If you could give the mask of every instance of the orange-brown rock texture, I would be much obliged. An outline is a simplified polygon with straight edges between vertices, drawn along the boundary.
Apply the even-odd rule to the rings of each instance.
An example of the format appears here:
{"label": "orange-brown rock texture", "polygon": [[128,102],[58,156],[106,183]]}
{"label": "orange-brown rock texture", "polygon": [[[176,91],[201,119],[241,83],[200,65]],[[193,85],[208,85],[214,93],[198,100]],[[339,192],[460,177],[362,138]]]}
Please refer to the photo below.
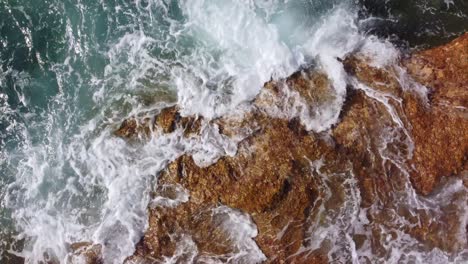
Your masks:
{"label": "orange-brown rock texture", "polygon": [[468,33],[445,46],[418,53],[404,63],[410,74],[416,80],[430,89],[430,100],[427,108],[420,107],[415,100],[408,100],[406,108],[407,115],[412,125],[412,133],[415,143],[415,149],[413,161],[416,169],[412,173],[413,182],[416,188],[425,194],[431,192],[441,176],[447,176],[460,173],[466,160],[466,156],[468,148],[468,62]]}
{"label": "orange-brown rock texture", "polygon": [[[259,234],[255,239],[265,255],[274,263],[281,263],[285,261],[305,263],[322,263],[327,259],[320,251],[295,255],[301,247],[307,246],[308,233],[306,227],[311,226],[314,219],[309,213],[322,202],[317,198],[320,194],[318,179],[313,175],[319,173],[311,168],[311,162],[320,159],[325,160],[320,170],[346,174],[350,167],[334,148],[333,143],[307,132],[297,119],[289,120],[273,118],[265,114],[260,107],[256,107],[239,122],[228,119],[213,120],[227,136],[238,133],[240,129],[252,132],[239,143],[236,157],[223,157],[212,165],[205,168],[198,167],[190,155],[184,155],[172,163],[159,177],[158,186],[182,187],[190,191],[190,200],[175,208],[155,207],[150,210],[150,227],[138,247],[134,258],[150,260],[154,259],[161,260],[175,254],[177,242],[181,240],[181,234],[191,235],[198,247],[199,253],[195,261],[202,261],[211,255],[226,255],[221,260],[227,261],[230,252],[236,252],[235,246],[226,232],[215,226],[210,226],[209,218],[213,221],[210,211],[222,204],[249,214],[257,226]],[[314,74],[311,79],[313,83],[320,82],[323,90],[331,89],[323,75]],[[165,192],[156,191],[155,195],[167,196]],[[269,83],[268,87],[274,90],[276,83]],[[258,99],[254,105],[265,103]],[[305,83],[304,79],[298,81]]]}
{"label": "orange-brown rock texture", "polygon": [[[226,254],[232,250],[227,238],[221,234],[213,234],[209,228],[201,227],[196,218],[211,208],[217,207],[220,203],[247,213],[251,216],[259,231],[256,241],[265,254],[271,259],[284,260],[297,252],[307,238],[305,227],[310,225],[309,213],[317,200],[319,193],[316,181],[311,170],[310,161],[322,158],[331,162],[323,167],[332,166],[333,170],[345,173],[347,167],[329,144],[305,132],[302,126],[293,121],[273,119],[260,115],[252,118],[252,122],[258,122],[258,131],[240,143],[238,153],[235,157],[227,157],[206,168],[199,168],[190,156],[184,155],[171,164],[159,179],[158,185],[180,185],[190,191],[190,200],[182,206],[171,209],[162,207],[151,210],[150,227],[142,242],[143,256],[148,256],[147,252],[154,252],[154,259],[160,257],[163,251],[168,257],[174,254],[176,240],[161,240],[158,234],[174,232],[174,236],[181,231],[194,237],[200,251],[200,256],[214,254]],[[324,258],[319,254],[299,255],[290,258],[291,262],[297,261],[313,263]],[[285,235],[278,237],[283,229]],[[168,228],[168,224],[178,226]],[[206,221],[200,223],[207,225]]]}
{"label": "orange-brown rock texture", "polygon": [[[326,132],[318,133],[307,131],[298,118],[287,119],[270,116],[267,108],[272,105],[282,109],[284,89],[296,92],[311,107],[317,107],[334,98],[330,81],[318,68],[295,74],[286,80],[269,82],[241,117],[224,117],[204,123],[203,118],[181,117],[176,106],[169,107],[153,118],[126,120],[115,134],[126,139],[145,139],[153,132],[155,137],[183,128],[186,136],[197,137],[202,125],[216,125],[221,133],[228,137],[242,134],[236,155],[223,157],[207,167],[199,167],[189,153],[173,161],[158,177],[152,197],[174,200],[185,190],[187,197],[172,205],[152,205],[149,209],[149,227],[130,260],[142,263],[154,263],[178,255],[178,264],[192,261],[202,263],[214,259],[224,262],[231,262],[234,256],[242,251],[230,232],[222,225],[226,217],[218,210],[224,206],[249,217],[256,226],[258,233],[253,239],[266,257],[265,263],[328,263],[338,258],[332,248],[346,240],[344,234],[351,231],[354,222],[361,209],[367,222],[361,225],[369,232],[355,230],[350,234],[357,250],[367,245],[374,256],[387,256],[389,241],[397,240],[401,232],[415,239],[428,250],[435,248],[448,252],[456,252],[465,247],[458,238],[461,230],[466,229],[456,216],[463,210],[453,205],[467,193],[451,196],[451,200],[433,210],[413,206],[411,200],[412,185],[415,190],[414,196],[429,195],[449,176],[462,177],[466,185],[466,159],[468,147],[468,33],[446,45],[414,54],[401,60],[398,64],[383,67],[371,66],[366,57],[358,53],[351,55],[343,62],[351,80],[345,104],[342,109],[339,122]],[[317,237],[319,228],[333,224],[338,231],[335,237]],[[182,242],[196,248],[196,254],[180,251]],[[237,262],[248,263],[248,259],[240,257]]]}
{"label": "orange-brown rock texture", "polygon": [[407,122],[415,147],[412,159],[407,161],[412,165],[411,178],[415,188],[423,194],[429,194],[434,188],[440,177],[461,173],[468,148],[468,125],[467,119],[468,95],[468,33],[447,45],[418,53],[402,62],[410,75],[419,83],[427,87],[428,91],[428,101],[421,100],[416,93],[407,91],[409,84],[402,84],[398,78],[399,74],[395,69],[385,69],[373,68],[364,62],[350,60],[348,67],[359,80],[375,89],[387,92],[402,99],[401,106],[401,114],[407,118]]}

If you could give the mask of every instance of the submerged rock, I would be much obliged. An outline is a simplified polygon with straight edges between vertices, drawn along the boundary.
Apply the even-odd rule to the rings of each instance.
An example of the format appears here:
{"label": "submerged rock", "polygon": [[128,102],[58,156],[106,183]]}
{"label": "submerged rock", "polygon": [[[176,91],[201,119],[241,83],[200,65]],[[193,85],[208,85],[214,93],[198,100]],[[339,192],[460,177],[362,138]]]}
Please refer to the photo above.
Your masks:
{"label": "submerged rock", "polygon": [[[335,97],[332,86],[325,75],[314,69],[295,74],[288,79],[267,83],[250,107],[241,114],[209,121],[207,125],[216,126],[225,137],[240,137],[236,155],[223,157],[207,167],[198,166],[190,154],[183,155],[171,163],[159,176],[149,209],[149,227],[129,262],[148,263],[169,260],[178,263],[216,261],[234,263],[303,263],[352,262],[360,251],[359,261],[371,263],[374,259],[389,259],[389,248],[410,252],[420,250],[434,252],[435,248],[451,254],[467,248],[466,239],[461,238],[466,227],[462,217],[467,194],[464,184],[454,183],[447,194],[436,190],[444,176],[459,175],[465,170],[468,141],[467,101],[468,97],[468,33],[446,46],[418,53],[402,60],[400,65],[372,66],[368,58],[358,54],[351,56],[344,61],[350,81],[347,98],[340,115],[340,121],[327,131],[319,133],[307,130],[301,115],[283,113],[307,110],[313,120],[316,109],[333,101]],[[185,129],[185,136],[198,136],[203,118],[182,117],[175,106],[164,109],[152,119],[126,120],[115,134],[125,138],[146,138]],[[92,248],[89,258],[96,258],[98,248]]]}

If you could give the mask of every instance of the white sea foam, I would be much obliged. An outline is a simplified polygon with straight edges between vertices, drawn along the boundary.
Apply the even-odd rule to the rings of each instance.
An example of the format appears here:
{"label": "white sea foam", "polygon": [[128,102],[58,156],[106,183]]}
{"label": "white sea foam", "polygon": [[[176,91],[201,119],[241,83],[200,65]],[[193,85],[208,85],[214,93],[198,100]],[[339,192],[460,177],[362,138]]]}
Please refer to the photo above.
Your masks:
{"label": "white sea foam", "polygon": [[[358,31],[355,12],[346,5],[339,5],[322,12],[309,25],[292,9],[286,8],[292,1],[183,0],[179,4],[183,18],[179,19],[170,16],[170,1],[154,0],[125,3],[115,7],[118,17],[128,19],[130,24],[117,27],[118,38],[107,43],[100,54],[108,60],[102,74],[90,72],[88,77],[78,73],[80,57],[91,58],[84,32],[69,25],[65,36],[70,46],[64,63],[53,65],[53,71],[57,75],[58,93],[51,98],[46,112],[34,111],[24,116],[25,124],[9,124],[13,128],[20,125],[22,145],[7,156],[0,150],[2,162],[14,164],[15,181],[9,185],[5,197],[6,207],[11,208],[20,239],[25,239],[25,248],[19,254],[30,264],[46,258],[64,263],[70,255],[70,244],[77,242],[101,244],[105,263],[120,263],[133,252],[147,225],[147,206],[174,206],[187,200],[189,194],[181,190],[176,200],[155,199],[151,201],[149,193],[153,189],[157,175],[168,163],[184,153],[191,154],[198,165],[207,166],[223,156],[236,154],[237,139],[230,139],[220,134],[216,126],[203,126],[200,138],[185,138],[181,129],[167,135],[152,138],[144,143],[130,143],[113,135],[116,125],[124,119],[144,112],[151,116],[168,103],[173,103],[170,98],[175,93],[183,115],[201,115],[208,119],[231,113],[241,104],[253,99],[267,80],[287,77],[304,65],[314,62],[332,81],[335,100],[316,113],[287,113],[290,118],[299,116],[307,128],[318,132],[327,130],[337,121],[345,97],[348,78],[339,59],[362,47],[362,51],[374,60],[376,67],[391,64],[398,55],[387,42],[365,36]],[[310,226],[310,234],[321,234],[320,244],[326,240],[335,242],[340,248],[331,248],[330,257],[353,262],[361,256],[373,257],[367,245],[357,250],[347,231],[351,229],[368,232],[365,225],[368,221],[363,210],[356,212],[361,199],[352,174],[330,176],[343,179],[343,194],[348,198],[336,217],[321,209],[320,213],[332,221],[327,226]],[[252,239],[258,234],[251,218],[241,212],[222,206],[212,212],[222,218],[223,226],[236,243],[236,251],[230,256],[234,262],[260,262],[266,258]],[[176,254],[166,259],[168,263],[176,263],[182,257],[192,262],[198,253],[195,242],[187,235],[179,241]],[[421,201],[411,188],[406,197],[415,207],[427,209],[437,200],[464,190],[459,181],[447,187],[450,191],[441,191],[441,196]],[[31,79],[23,73],[14,73],[18,96],[23,105],[30,104],[20,87]],[[408,238],[402,233],[396,242],[387,244],[402,250],[416,248],[404,246]],[[377,93],[370,88],[365,91],[381,103],[388,105],[390,97]],[[0,106],[4,113],[12,113],[5,103],[7,98],[2,94]],[[414,256],[424,260],[432,259],[424,252],[415,251]],[[401,122],[393,109],[389,108],[395,122],[401,127]],[[328,198],[327,178],[323,180],[323,192]],[[168,98],[153,99],[156,92],[164,93]],[[445,254],[434,250],[434,254],[448,260]],[[29,48],[30,31],[24,33]],[[82,102],[88,102],[86,111],[82,109]],[[0,71],[0,87],[5,82]],[[466,214],[460,221],[466,225]],[[418,245],[413,238],[410,245]],[[45,135],[36,135],[39,130]],[[43,122],[33,122],[37,118]]]}
{"label": "white sea foam", "polygon": [[188,20],[186,30],[198,38],[204,47],[196,56],[192,56],[185,64],[183,69],[177,69],[175,73],[177,77],[176,82],[179,101],[183,114],[200,114],[206,117],[211,118],[226,113],[242,102],[250,100],[256,95],[265,82],[271,78],[284,77],[290,74],[299,67],[293,56],[291,50],[280,40],[277,29],[274,25],[269,24],[256,14],[251,1],[236,1],[224,0],[220,1],[204,0],[196,0],[194,1],[183,1],[182,8]]}
{"label": "white sea foam", "polygon": [[[451,180],[430,197],[423,197],[417,194],[410,181],[409,169],[405,161],[411,158],[414,150],[414,143],[408,129],[403,121],[404,116],[399,116],[402,100],[394,96],[367,86],[353,79],[352,83],[355,88],[363,90],[368,97],[383,105],[393,121],[393,126],[383,128],[377,141],[379,154],[382,159],[381,167],[395,166],[398,172],[388,176],[386,172],[382,172],[388,185],[392,187],[393,192],[390,196],[392,205],[382,208],[378,201],[368,208],[362,208],[352,228],[354,233],[367,236],[367,241],[355,252],[361,261],[381,262],[422,263],[458,263],[460,259],[465,259],[467,240],[465,228],[467,219],[466,213],[462,209],[468,202],[467,189],[462,183],[461,179]],[[436,247],[425,249],[427,241],[421,241],[406,231],[403,227],[412,228],[420,226],[422,217],[428,216],[432,224],[440,223],[445,211],[451,206],[455,206],[457,222],[451,224],[459,229],[456,234],[437,234],[441,237],[452,236],[457,240],[452,243],[455,252],[446,252]],[[426,89],[409,78],[399,66],[390,64],[397,73],[396,77],[399,81],[402,88],[420,95],[422,100],[427,100]],[[369,221],[368,216],[381,214],[384,210],[392,217],[384,223],[373,223]],[[378,228],[383,235],[379,242],[372,242],[372,228]],[[389,147],[395,144],[402,144],[407,147],[404,153],[395,148]],[[379,244],[384,248],[386,253],[382,255],[374,251]],[[408,210],[413,218],[418,219],[416,223],[399,210]],[[377,67],[383,66],[380,59],[376,57]],[[388,54],[394,49],[390,47]]]}
{"label": "white sea foam", "polygon": [[[339,263],[359,263],[354,242],[350,232],[356,222],[360,210],[361,200],[360,192],[357,185],[357,181],[351,171],[329,175],[321,171],[324,161],[322,160],[310,161],[310,165],[313,170],[313,174],[308,176],[315,179],[319,188],[319,198],[314,203],[311,213],[307,222],[311,223],[306,232],[308,236],[304,244],[296,253],[296,255],[311,253],[321,248],[328,248],[328,257],[329,261]],[[334,205],[328,203],[334,197]],[[326,208],[331,205],[334,208]],[[334,181],[334,185],[330,184]]]}
{"label": "white sea foam", "polygon": [[225,255],[217,256],[202,255],[199,260],[202,263],[260,263],[266,260],[266,257],[257,245],[254,239],[257,236],[258,232],[257,228],[250,216],[237,210],[224,206],[219,206],[211,210],[213,222],[228,234],[230,242],[234,247],[233,252]]}

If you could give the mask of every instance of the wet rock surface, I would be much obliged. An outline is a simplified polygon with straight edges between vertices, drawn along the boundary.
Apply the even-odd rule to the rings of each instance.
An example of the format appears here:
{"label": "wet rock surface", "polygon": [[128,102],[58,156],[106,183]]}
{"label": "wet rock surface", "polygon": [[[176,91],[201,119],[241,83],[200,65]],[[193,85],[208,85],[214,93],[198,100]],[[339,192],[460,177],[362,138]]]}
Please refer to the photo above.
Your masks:
{"label": "wet rock surface", "polygon": [[[225,231],[217,229],[209,224],[217,216],[210,213],[221,205],[237,209],[250,215],[258,230],[255,240],[262,251],[271,262],[280,263],[288,259],[293,262],[321,263],[325,258],[319,251],[311,253],[294,255],[303,247],[307,247],[308,231],[306,227],[312,225],[310,213],[317,205],[320,192],[315,174],[319,173],[312,169],[311,162],[320,159],[327,161],[320,170],[327,170],[332,168],[334,172],[347,173],[348,167],[334,148],[332,143],[306,131],[297,119],[291,120],[272,118],[264,113],[260,107],[245,115],[240,123],[222,119],[214,121],[222,128],[223,133],[229,134],[238,133],[239,124],[244,131],[249,131],[250,135],[240,142],[236,156],[222,158],[212,165],[204,168],[197,166],[190,155],[184,155],[173,162],[159,177],[158,186],[181,186],[190,192],[190,200],[182,205],[172,208],[157,206],[150,210],[150,228],[137,249],[136,258],[161,260],[176,255],[177,244],[181,239],[180,234],[187,234],[197,246],[199,252],[194,261],[201,261],[211,256],[225,256],[217,258],[222,261],[227,261],[232,253],[245,254],[232,236]],[[239,261],[250,262],[241,257]],[[154,195],[159,196],[161,192],[156,191]],[[160,234],[167,234],[161,238]]]}
{"label": "wet rock surface", "polygon": [[459,174],[462,172],[468,149],[468,64],[468,33],[447,45],[419,53],[404,63],[409,72],[416,80],[430,89],[430,100],[428,110],[417,106],[415,100],[407,102],[407,114],[413,126],[412,134],[415,142],[415,152],[413,160],[417,169],[413,174],[415,186],[425,194],[429,193],[434,187],[440,177]]}
{"label": "wet rock surface", "polygon": [[[404,68],[397,68],[393,67],[381,69],[371,67],[364,61],[349,60],[347,66],[359,81],[381,92],[386,93],[387,97],[399,98],[400,101],[390,100],[390,104],[399,112],[399,116],[403,117],[414,144],[413,156],[407,163],[413,168],[410,173],[414,187],[421,193],[427,195],[433,190],[440,177],[460,174],[462,170],[468,148],[468,124],[467,120],[468,92],[468,33],[447,45],[418,53],[403,61]],[[400,73],[406,69],[417,83],[409,79],[402,79]],[[419,92],[423,89],[427,89],[427,98]],[[420,84],[426,86],[421,88]]]}
{"label": "wet rock surface", "polygon": [[[389,248],[409,251],[424,250],[431,253],[436,249],[453,254],[467,248],[466,239],[460,238],[467,231],[463,216],[467,200],[466,181],[468,134],[467,106],[468,94],[468,33],[449,44],[404,58],[399,65],[371,66],[367,58],[358,54],[348,57],[344,62],[351,83],[338,123],[327,131],[319,133],[308,131],[299,118],[284,118],[272,115],[272,108],[282,110],[300,107],[290,100],[302,100],[312,109],[332,101],[335,95],[329,80],[317,69],[295,74],[286,80],[269,82],[243,114],[209,121],[208,125],[216,126],[224,136],[240,138],[235,156],[224,156],[209,166],[199,166],[189,153],[174,160],[158,177],[149,209],[149,226],[128,263],[150,263],[171,260],[177,263],[217,261],[235,263],[265,262],[270,263],[326,263],[336,261],[352,262],[356,250],[361,253],[359,261],[370,264],[376,259],[389,259]],[[143,139],[184,129],[184,135],[197,137],[204,118],[182,117],[175,106],[164,109],[154,118],[126,120],[115,134],[126,139]],[[445,185],[450,187],[448,193],[441,191]],[[94,247],[88,257],[95,258]]]}

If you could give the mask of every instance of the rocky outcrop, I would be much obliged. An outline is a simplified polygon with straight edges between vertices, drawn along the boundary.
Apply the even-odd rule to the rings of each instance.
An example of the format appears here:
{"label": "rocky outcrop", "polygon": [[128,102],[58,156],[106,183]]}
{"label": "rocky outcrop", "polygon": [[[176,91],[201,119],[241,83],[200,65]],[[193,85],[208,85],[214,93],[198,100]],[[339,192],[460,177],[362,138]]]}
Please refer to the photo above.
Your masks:
{"label": "rocky outcrop", "polygon": [[[307,130],[298,116],[272,115],[272,111],[282,111],[299,107],[318,108],[331,102],[335,97],[331,83],[325,75],[315,68],[295,74],[286,80],[268,82],[249,108],[240,116],[229,116],[205,122],[202,118],[182,117],[176,106],[166,108],[153,118],[126,120],[115,134],[130,140],[144,140],[150,136],[159,136],[183,128],[185,137],[198,137],[202,124],[216,126],[221,134],[229,138],[240,137],[236,155],[223,157],[207,167],[198,166],[191,154],[186,154],[173,161],[159,176],[153,196],[153,202],[149,209],[149,227],[130,260],[146,263],[171,259],[181,263],[214,261],[248,263],[249,254],[255,254],[238,239],[240,231],[235,234],[226,227],[231,214],[254,223],[258,231],[245,236],[246,241],[252,238],[265,257],[267,263],[325,263],[339,259],[344,262],[351,261],[352,253],[345,247],[337,254],[336,247],[352,238],[357,250],[367,246],[374,256],[386,257],[389,243],[398,239],[402,232],[429,250],[436,247],[447,252],[456,252],[467,246],[458,239],[464,223],[457,217],[463,209],[454,205],[466,198],[466,192],[450,196],[434,210],[419,206],[411,185],[421,195],[430,195],[444,176],[460,175],[466,168],[468,137],[467,103],[468,97],[468,33],[446,46],[417,53],[410,57],[402,59],[400,65],[373,66],[365,56],[358,54],[349,57],[343,62],[349,75],[350,84],[339,122],[326,132],[316,133]],[[95,258],[95,250],[89,256]],[[331,225],[333,232],[326,231]]]}
{"label": "rocky outcrop", "polygon": [[429,104],[427,108],[420,107],[415,100],[408,100],[406,109],[407,115],[412,125],[412,133],[415,143],[414,162],[416,169],[412,174],[413,182],[416,188],[425,194],[430,193],[437,183],[440,177],[460,174],[466,162],[466,156],[468,149],[468,51],[468,33],[449,44],[441,47],[419,53],[404,62],[410,74],[419,82],[429,88]]}
{"label": "rocky outcrop", "polygon": [[[348,68],[357,79],[367,85],[390,96],[401,99],[399,107],[394,100],[389,102],[399,111],[399,116],[403,117],[414,144],[414,150],[412,158],[408,160],[408,165],[413,168],[411,172],[411,177],[414,187],[421,193],[427,195],[432,191],[441,177],[460,173],[463,168],[468,148],[468,124],[467,120],[468,92],[468,34],[465,35],[445,46],[418,53],[402,62],[405,68],[393,67],[383,68],[374,68],[364,61],[353,59],[348,60]],[[403,77],[401,72],[406,70],[418,83]],[[418,87],[421,83],[424,87]],[[424,94],[427,87],[427,95]]]}
{"label": "rocky outcrop", "polygon": [[170,106],[162,109],[160,113],[153,118],[149,118],[147,117],[140,119],[135,118],[126,120],[121,124],[120,128],[115,131],[115,135],[126,139],[145,138],[147,139],[152,133],[172,133],[178,126],[183,127],[185,135],[187,135],[199,132],[202,120],[194,117],[181,117],[176,106]]}
{"label": "rocky outcrop", "polygon": [[[466,246],[456,238],[460,229],[464,230],[463,222],[458,218],[464,209],[450,206],[441,206],[440,210],[445,213],[437,214],[429,210],[411,209],[410,202],[400,194],[408,192],[405,183],[406,173],[410,178],[411,182],[416,191],[424,195],[430,195],[440,183],[442,177],[463,175],[466,170],[466,157],[468,149],[468,122],[467,118],[468,80],[468,33],[447,45],[427,51],[420,52],[402,60],[401,65],[393,65],[382,68],[372,66],[362,57],[349,57],[345,63],[349,74],[365,86],[350,95],[341,120],[332,131],[336,143],[344,148],[352,162],[360,187],[362,199],[361,207],[366,208],[376,204],[386,205],[380,210],[368,213],[376,242],[386,235],[381,233],[381,227],[398,230],[402,229],[395,224],[395,219],[403,219],[409,224],[403,227],[406,233],[419,240],[422,244],[431,248],[437,247],[448,252],[456,252]],[[460,197],[452,197],[451,203],[455,204],[466,199],[466,191]],[[385,253],[378,243],[374,243],[375,252]],[[398,116],[397,121],[392,114]]]}
{"label": "rocky outcrop", "polygon": [[[323,159],[324,163],[320,170],[345,173],[349,168],[332,144],[319,135],[309,134],[297,119],[289,120],[269,117],[262,109],[264,102],[259,99],[254,104],[254,110],[236,122],[230,118],[215,120],[223,134],[230,135],[238,133],[239,128],[252,133],[239,143],[237,156],[222,158],[212,165],[204,168],[197,166],[191,156],[185,155],[175,161],[159,176],[158,185],[173,188],[179,185],[190,192],[190,200],[174,208],[156,207],[150,210],[150,227],[137,250],[135,259],[161,259],[174,255],[182,234],[190,236],[197,245],[199,253],[195,259],[200,261],[211,256],[226,256],[230,253],[238,251],[236,243],[226,232],[209,224],[214,219],[210,212],[221,204],[241,210],[251,216],[258,229],[258,235],[255,239],[264,254],[274,263],[282,263],[287,259],[292,262],[321,263],[326,259],[320,251],[304,254],[295,254],[303,247],[307,246],[308,234],[306,226],[312,226],[310,212],[317,206],[318,198],[321,194],[315,174],[320,173],[311,167],[312,161]],[[310,80],[314,83],[321,83],[323,90],[331,89],[326,78],[314,75]],[[265,92],[278,91],[278,84],[269,83]],[[299,80],[298,87],[305,82],[304,78]],[[157,191],[154,195],[168,196]]]}

